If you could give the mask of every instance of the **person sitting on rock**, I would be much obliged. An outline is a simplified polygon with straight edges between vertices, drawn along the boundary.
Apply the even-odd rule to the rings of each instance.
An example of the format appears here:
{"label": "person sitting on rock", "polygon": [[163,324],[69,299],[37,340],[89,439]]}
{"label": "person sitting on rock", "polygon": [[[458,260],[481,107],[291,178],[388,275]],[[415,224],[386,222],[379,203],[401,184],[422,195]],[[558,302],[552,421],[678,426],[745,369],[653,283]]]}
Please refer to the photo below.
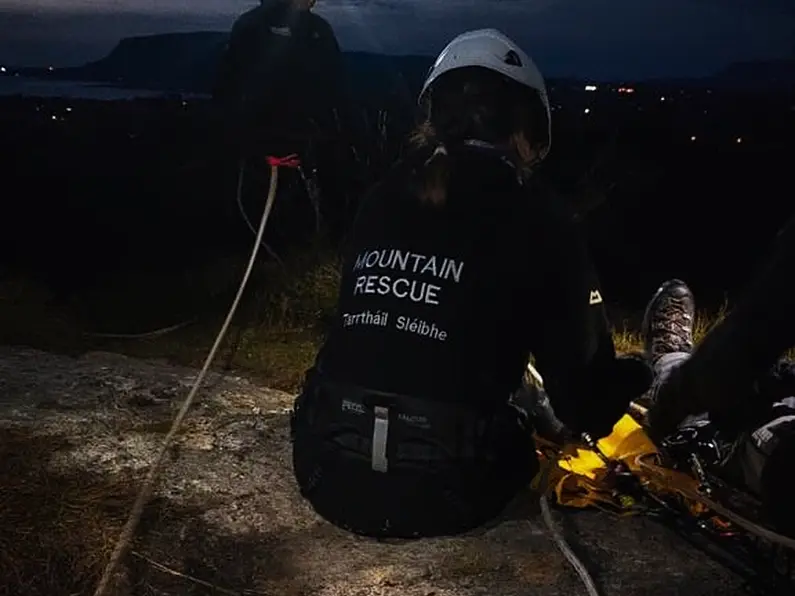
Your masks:
{"label": "person sitting on rock", "polygon": [[[648,396],[651,405],[648,416],[649,434],[656,443],[669,450],[675,445],[688,457],[690,447],[701,444],[703,464],[719,476],[747,490],[761,501],[764,519],[780,532],[795,537],[795,518],[789,496],[790,471],[795,460],[795,363],[781,357],[784,352],[795,345],[795,313],[792,302],[795,267],[795,222],[794,218],[779,236],[777,252],[733,310],[709,332],[695,350],[693,331],[696,308],[693,293],[684,282],[674,279],[663,283],[648,304],[643,321],[645,353],[655,372],[655,379]],[[711,450],[703,451],[705,445],[713,446]]]}
{"label": "person sitting on rock", "polygon": [[530,57],[502,32],[486,29],[464,33],[449,42],[431,69],[420,94],[422,122],[411,137],[411,150],[363,200],[348,241],[335,320],[295,403],[292,426],[294,472],[302,494],[322,517],[357,534],[385,537],[415,537],[458,534],[491,520],[533,479],[538,467],[528,418],[508,401],[520,385],[530,351],[534,355],[558,415],[575,431],[606,436],[634,398],[647,390],[652,377],[644,362],[617,359],[604,308],[602,292],[585,245],[568,210],[530,176],[550,149],[550,112],[544,80]]}

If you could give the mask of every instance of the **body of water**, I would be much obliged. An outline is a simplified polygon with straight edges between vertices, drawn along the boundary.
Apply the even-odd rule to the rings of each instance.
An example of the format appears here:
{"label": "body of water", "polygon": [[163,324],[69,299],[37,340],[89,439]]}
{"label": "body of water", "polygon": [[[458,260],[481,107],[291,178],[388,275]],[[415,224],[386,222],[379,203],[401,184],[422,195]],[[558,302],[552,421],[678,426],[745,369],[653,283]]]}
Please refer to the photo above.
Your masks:
{"label": "body of water", "polygon": [[[121,100],[139,98],[148,98],[165,97],[174,94],[169,92],[154,90],[119,88],[100,84],[75,81],[48,80],[36,79],[19,76],[0,76],[0,96],[22,95],[32,97],[57,97],[102,100]],[[207,96],[200,94],[182,94],[186,98],[201,98]]]}

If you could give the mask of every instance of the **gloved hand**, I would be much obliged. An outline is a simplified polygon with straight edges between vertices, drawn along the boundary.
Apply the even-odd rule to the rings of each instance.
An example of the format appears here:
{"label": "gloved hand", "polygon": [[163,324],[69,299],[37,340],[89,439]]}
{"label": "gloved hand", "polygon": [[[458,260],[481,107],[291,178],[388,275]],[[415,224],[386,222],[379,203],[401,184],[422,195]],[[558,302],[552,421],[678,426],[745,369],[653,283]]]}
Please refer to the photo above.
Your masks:
{"label": "gloved hand", "polygon": [[524,382],[522,386],[512,398],[512,403],[527,413],[538,436],[558,444],[562,444],[574,436],[571,432],[555,414],[549,399],[544,390],[529,382]]}

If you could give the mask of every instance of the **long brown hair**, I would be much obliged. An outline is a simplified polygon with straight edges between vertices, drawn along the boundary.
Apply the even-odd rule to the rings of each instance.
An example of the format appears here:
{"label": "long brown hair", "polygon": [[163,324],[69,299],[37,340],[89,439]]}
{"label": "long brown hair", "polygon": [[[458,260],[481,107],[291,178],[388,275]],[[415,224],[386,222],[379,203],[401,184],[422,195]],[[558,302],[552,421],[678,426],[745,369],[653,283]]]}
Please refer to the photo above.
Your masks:
{"label": "long brown hair", "polygon": [[468,139],[484,141],[506,149],[507,155],[518,169],[528,173],[538,161],[541,149],[549,142],[545,110],[538,93],[500,74],[481,67],[469,67],[454,70],[441,76],[433,85],[423,105],[423,119],[409,136],[409,148],[422,164],[416,171],[417,195],[422,202],[440,206],[446,202],[448,183],[455,159],[451,151]]}

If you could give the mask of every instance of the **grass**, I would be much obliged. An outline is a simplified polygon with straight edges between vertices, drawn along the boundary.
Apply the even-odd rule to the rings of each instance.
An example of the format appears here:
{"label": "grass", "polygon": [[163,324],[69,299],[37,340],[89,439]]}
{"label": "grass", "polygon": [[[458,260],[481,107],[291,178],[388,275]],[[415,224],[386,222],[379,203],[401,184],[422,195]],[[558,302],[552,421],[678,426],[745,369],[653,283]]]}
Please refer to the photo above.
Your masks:
{"label": "grass", "polygon": [[[622,328],[624,329],[613,329],[613,339],[617,352],[622,354],[635,353],[642,351],[643,347],[643,338],[639,330]],[[704,312],[697,314],[694,327],[694,340],[697,345],[709,331],[724,318],[728,311],[728,305],[724,304],[716,313],[712,313]]]}
{"label": "grass", "polygon": [[[101,288],[74,296],[68,303],[56,304],[43,285],[19,279],[0,282],[0,343],[23,345],[63,353],[78,354],[96,350],[117,352],[136,357],[161,360],[183,365],[201,366],[221,325],[242,273],[243,263],[224,259],[192,272],[158,278],[130,277],[110,281]],[[255,270],[242,303],[218,355],[215,366],[240,370],[275,388],[290,391],[297,391],[323,339],[324,329],[333,316],[339,280],[339,261],[334,252],[316,247],[286,260],[285,264],[265,263]],[[621,353],[639,352],[642,348],[642,339],[637,329],[616,328],[613,335],[617,351]],[[716,314],[701,313],[696,322],[696,341],[726,314],[725,306]],[[188,323],[174,331],[150,336],[139,332],[166,328],[178,322]],[[92,331],[107,333],[110,337],[92,335]],[[113,337],[117,334],[131,337]]]}
{"label": "grass", "polygon": [[[228,311],[246,261],[242,258],[234,263],[226,259],[206,265],[202,270],[158,278],[129,276],[107,282],[101,287],[83,291],[64,302],[57,302],[44,285],[23,279],[0,280],[0,344],[20,345],[75,355],[96,350],[116,352],[147,359],[159,359],[183,365],[201,366]],[[292,391],[298,388],[305,372],[311,365],[335,306],[338,283],[339,262],[331,250],[311,250],[285,259],[285,265],[266,263],[256,268],[216,361],[217,366],[241,369],[277,388]],[[144,332],[166,328],[175,323],[187,323],[173,332],[151,335]]]}

